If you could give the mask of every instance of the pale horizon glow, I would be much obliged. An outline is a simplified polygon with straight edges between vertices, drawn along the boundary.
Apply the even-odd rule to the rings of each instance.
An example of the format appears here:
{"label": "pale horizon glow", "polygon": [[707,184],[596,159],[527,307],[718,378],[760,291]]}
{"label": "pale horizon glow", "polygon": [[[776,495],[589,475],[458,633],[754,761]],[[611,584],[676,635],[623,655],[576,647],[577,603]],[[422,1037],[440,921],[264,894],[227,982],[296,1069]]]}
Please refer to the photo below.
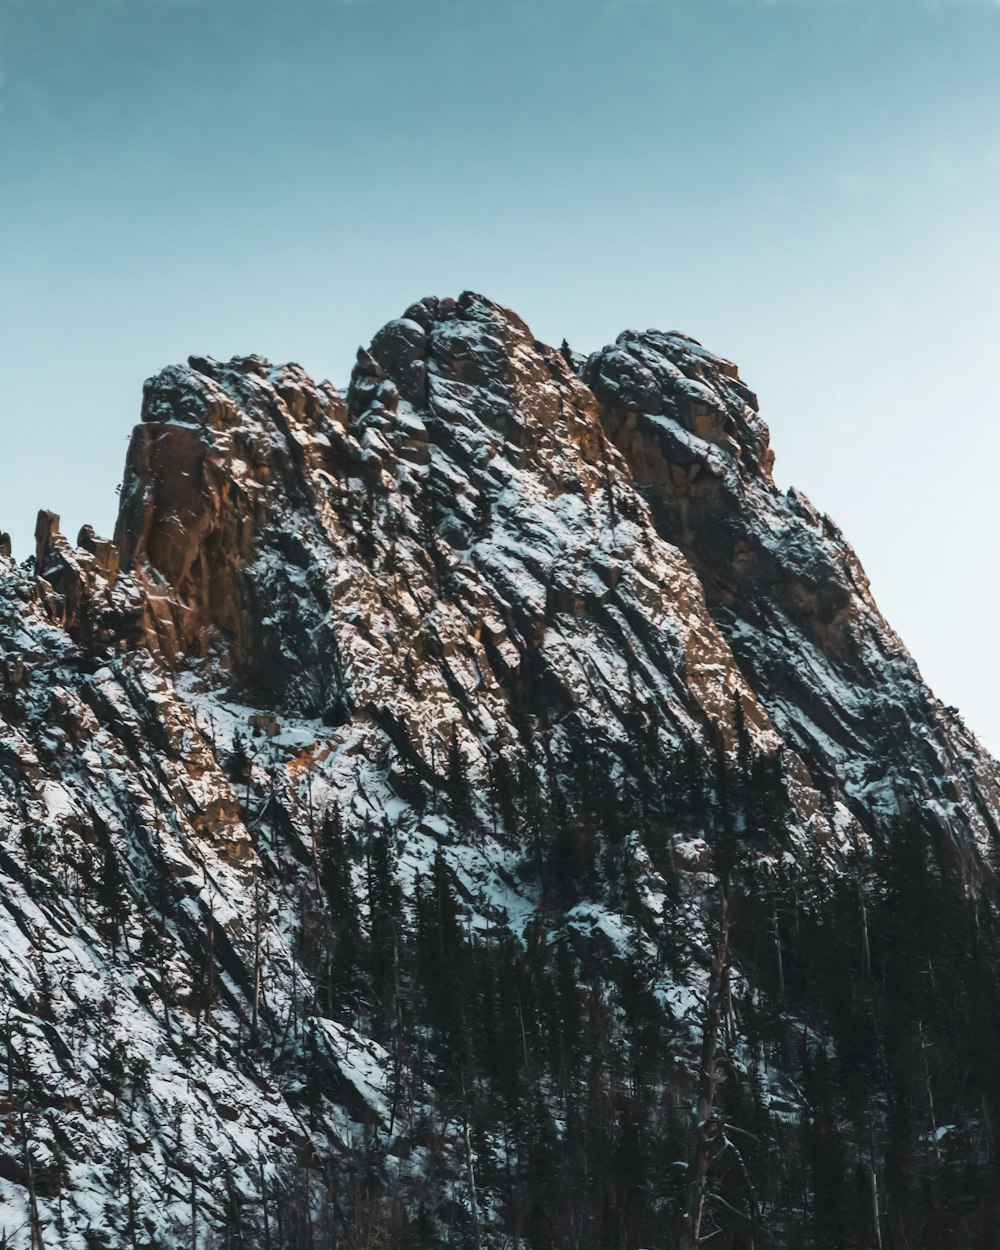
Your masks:
{"label": "pale horizon glow", "polygon": [[419,296],[475,289],[515,309],[542,339],[589,353],[629,328],[680,329],[738,363],[771,428],[779,484],[798,486],[840,526],[867,570],[876,599],[937,694],[1000,753],[1000,667],[992,643],[999,606],[992,561],[998,510],[994,473],[1000,447],[994,363],[1000,330],[1000,6],[986,0],[512,0],[480,6],[457,0],[86,0],[0,0],[0,523],[26,557],[38,508],[59,512],[71,539],[85,521],[107,534],[144,377],[190,354],[263,354],[346,384],[356,347]]}

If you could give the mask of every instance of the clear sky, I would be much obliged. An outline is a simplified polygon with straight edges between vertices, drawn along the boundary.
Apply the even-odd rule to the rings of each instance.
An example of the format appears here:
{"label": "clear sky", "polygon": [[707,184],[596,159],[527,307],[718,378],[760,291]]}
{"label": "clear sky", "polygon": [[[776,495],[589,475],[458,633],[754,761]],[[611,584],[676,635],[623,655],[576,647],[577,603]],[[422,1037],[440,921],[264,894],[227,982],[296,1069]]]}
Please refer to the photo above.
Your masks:
{"label": "clear sky", "polygon": [[261,353],[344,383],[357,345],[417,297],[474,288],[516,308],[541,337],[589,352],[628,328],[679,328],[739,362],[771,425],[780,483],[799,486],[840,524],[867,568],[878,601],[937,691],[1000,753],[1000,671],[996,571],[1000,266],[1000,5],[990,0],[0,0],[0,522],[26,556],[37,508],[58,510],[71,537],[85,520],[110,531],[124,454],[146,375],[191,353]]}

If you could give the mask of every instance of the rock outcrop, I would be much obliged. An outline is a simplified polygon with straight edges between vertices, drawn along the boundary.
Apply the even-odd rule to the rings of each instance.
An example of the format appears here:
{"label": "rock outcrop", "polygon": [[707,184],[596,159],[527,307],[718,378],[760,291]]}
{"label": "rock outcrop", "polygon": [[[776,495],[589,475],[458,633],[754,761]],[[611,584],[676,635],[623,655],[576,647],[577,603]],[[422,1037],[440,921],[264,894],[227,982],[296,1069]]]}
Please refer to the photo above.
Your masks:
{"label": "rock outcrop", "polygon": [[[754,394],[739,380],[735,367],[681,335],[627,334],[588,361],[582,373],[599,400],[606,433],[626,458],[636,489],[649,504],[658,533],[681,550],[699,577],[715,620],[745,674],[789,746],[802,756],[818,784],[844,802],[865,825],[876,825],[908,802],[936,809],[944,830],[959,824],[985,853],[995,843],[1000,799],[992,761],[986,761],[962,725],[927,690],[911,657],[878,612],[859,561],[832,520],[818,513],[800,491],[779,492],[770,475],[773,458]],[[949,778],[948,795],[935,794],[927,778]]]}
{"label": "rock outcrop", "polygon": [[[945,1238],[994,1213],[989,1192],[961,1196],[960,1172],[983,1142],[996,1080],[972,1021],[996,1009],[969,965],[935,1009],[915,999],[894,945],[917,888],[943,926],[975,926],[975,960],[1000,954],[992,890],[1000,796],[998,767],[933,695],[877,609],[856,558],[831,521],[773,483],[767,430],[735,366],[681,334],[629,333],[586,361],[538,342],[514,313],[469,293],[416,303],[361,350],[346,392],[252,356],[224,363],[194,357],[149,381],[130,446],[114,543],[85,528],[73,547],[52,512],[39,514],[34,568],[15,565],[0,534],[0,1013],[7,1045],[0,1053],[0,1226],[10,1246],[498,1246],[679,1244],[691,1199],[682,1160],[718,1156],[719,1245],[747,1245],[748,1228],[800,1245],[855,1245],[874,1238],[871,1195],[850,1202],[851,1240],[834,1241],[819,1192],[844,1193],[867,1168],[890,1197],[877,1216],[891,1244],[928,1227],[934,1201]],[[736,913],[727,1001],[718,1000],[720,1119],[691,1121],[712,997],[720,995],[720,929]],[[978,1074],[955,1084],[937,1066],[949,1052]],[[921,936],[905,960],[936,975]],[[761,1156],[744,1159],[731,1139],[744,1132]],[[819,1078],[843,1064],[839,1089]]]}

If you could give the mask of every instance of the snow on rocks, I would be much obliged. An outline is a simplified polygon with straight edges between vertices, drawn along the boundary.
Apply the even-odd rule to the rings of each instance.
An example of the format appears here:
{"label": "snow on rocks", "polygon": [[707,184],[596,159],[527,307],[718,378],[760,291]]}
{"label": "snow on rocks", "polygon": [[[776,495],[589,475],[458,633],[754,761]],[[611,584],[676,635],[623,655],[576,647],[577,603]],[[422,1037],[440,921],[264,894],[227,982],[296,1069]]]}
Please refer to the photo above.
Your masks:
{"label": "snow on rocks", "polygon": [[[291,365],[192,358],[149,381],[125,471],[114,573],[49,534],[54,582],[0,560],[0,1005],[12,1060],[0,1210],[10,1246],[29,1245],[32,1220],[65,1250],[83,1250],[109,1219],[118,1237],[133,1209],[150,1244],[184,1245],[193,1204],[217,1222],[235,1199],[250,1204],[304,1158],[347,1168],[373,1126],[403,1136],[390,1075],[397,1058],[358,1027],[372,1003],[330,1007],[329,876],[337,846],[347,849],[341,887],[358,897],[358,925],[373,926],[373,862],[385,855],[401,933],[414,933],[429,890],[446,878],[462,925],[475,941],[591,950],[603,968],[655,964],[671,942],[677,957],[649,975],[649,991],[677,1027],[678,1064],[691,1049],[705,999],[713,846],[692,794],[770,776],[782,845],[756,848],[765,868],[782,856],[835,873],[850,855],[867,854],[903,791],[928,803],[905,761],[954,783],[933,811],[983,841],[1000,806],[996,771],[955,717],[937,705],[875,608],[849,547],[801,498],[774,491],[766,428],[734,366],[681,335],[628,333],[584,365],[540,343],[510,311],[468,292],[457,300],[424,300],[381,331],[360,358],[346,396]],[[565,853],[593,860],[571,901],[537,866],[568,829],[576,839]],[[454,1116],[441,1131],[457,1161],[444,1185],[461,1185],[471,1149]],[[19,1159],[28,1155],[44,1181],[31,1202]],[[416,1176],[425,1147],[396,1144]],[[736,831],[752,844],[751,816],[740,814]]]}

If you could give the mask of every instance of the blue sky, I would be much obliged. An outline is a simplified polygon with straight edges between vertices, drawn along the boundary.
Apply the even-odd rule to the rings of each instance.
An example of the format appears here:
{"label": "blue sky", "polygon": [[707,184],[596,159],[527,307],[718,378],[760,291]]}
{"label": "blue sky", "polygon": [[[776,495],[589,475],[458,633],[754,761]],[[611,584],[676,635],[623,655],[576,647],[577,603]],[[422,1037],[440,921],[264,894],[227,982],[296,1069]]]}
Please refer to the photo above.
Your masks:
{"label": "blue sky", "polygon": [[1000,666],[993,643],[998,613],[993,556],[997,523],[998,398],[994,375],[1000,329],[1000,5],[987,0],[241,0],[0,0],[0,522],[26,555],[37,508],[58,510],[70,535],[86,520],[109,532],[126,444],[146,375],[190,353],[261,353],[345,382],[356,346],[419,295],[477,289],[518,309],[540,337],[592,351],[629,327],[679,328],[739,362],[772,428],[780,483],[798,485],[840,524],[864,561],[880,604],[941,696],[1000,752]]}

